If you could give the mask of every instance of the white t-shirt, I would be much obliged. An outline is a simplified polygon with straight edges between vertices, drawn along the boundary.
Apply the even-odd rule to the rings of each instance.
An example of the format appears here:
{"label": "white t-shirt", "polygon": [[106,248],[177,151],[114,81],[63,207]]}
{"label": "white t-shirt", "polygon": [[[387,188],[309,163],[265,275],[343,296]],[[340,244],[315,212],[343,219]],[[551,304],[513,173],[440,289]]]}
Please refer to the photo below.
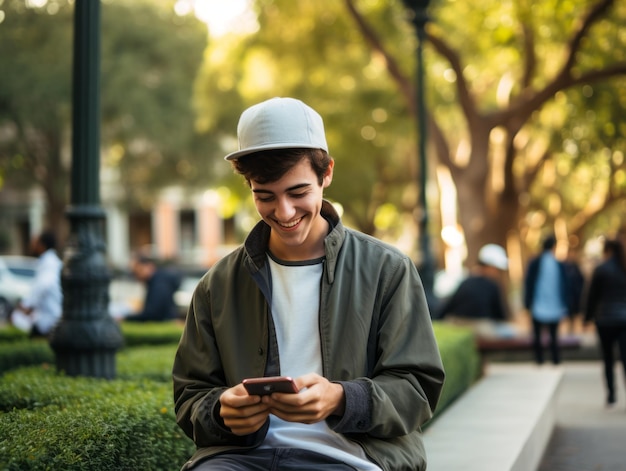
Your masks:
{"label": "white t-shirt", "polygon": [[[272,303],[271,310],[274,321],[279,352],[281,375],[296,377],[311,372],[323,375],[319,329],[319,312],[320,286],[324,263],[324,258],[301,262],[290,262],[280,261],[270,256],[268,257],[272,278]],[[270,415],[270,428],[261,448],[296,448],[305,449],[331,457],[363,471],[380,471],[380,468],[368,460],[362,448],[342,435],[331,430],[325,421],[312,424],[287,422]]]}

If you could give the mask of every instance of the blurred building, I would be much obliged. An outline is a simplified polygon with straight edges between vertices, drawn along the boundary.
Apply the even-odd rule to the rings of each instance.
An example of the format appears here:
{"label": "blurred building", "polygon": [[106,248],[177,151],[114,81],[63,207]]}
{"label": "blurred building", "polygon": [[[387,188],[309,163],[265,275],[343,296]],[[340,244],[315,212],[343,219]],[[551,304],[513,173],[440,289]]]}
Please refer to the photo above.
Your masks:
{"label": "blurred building", "polygon": [[37,189],[21,190],[5,185],[0,192],[0,253],[22,255],[28,252],[31,238],[42,230],[46,206],[43,192]]}
{"label": "blurred building", "polygon": [[[121,193],[112,185],[102,184],[102,206],[106,214],[105,233],[107,252],[112,268],[126,270],[131,253],[138,250],[150,250],[153,255],[164,260],[170,260],[182,265],[192,267],[208,267],[230,250],[237,243],[234,236],[235,219],[224,219],[220,217],[219,200],[214,193],[205,191],[190,195],[178,186],[160,191],[154,206],[147,210],[128,209],[115,197]],[[24,254],[28,252],[30,239],[43,229],[46,207],[43,193],[36,190],[18,190],[6,185],[0,192],[0,254]]]}

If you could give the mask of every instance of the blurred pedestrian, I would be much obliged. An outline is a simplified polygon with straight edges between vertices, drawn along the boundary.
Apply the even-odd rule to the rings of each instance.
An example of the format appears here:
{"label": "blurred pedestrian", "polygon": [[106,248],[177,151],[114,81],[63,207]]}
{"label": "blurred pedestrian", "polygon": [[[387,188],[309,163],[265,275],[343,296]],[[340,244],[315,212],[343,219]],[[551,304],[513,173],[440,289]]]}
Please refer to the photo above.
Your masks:
{"label": "blurred pedestrian", "polygon": [[[626,223],[619,228],[618,229],[616,233],[615,238],[617,240],[621,243],[622,247],[622,248],[626,248]],[[624,257],[623,255],[624,264],[626,264],[626,250],[624,250]]]}
{"label": "blurred pedestrian", "polygon": [[480,249],[478,256],[478,264],[467,278],[463,280],[454,293],[442,303],[435,318],[471,327],[480,336],[498,337],[510,335],[510,329],[504,329],[501,323],[509,319],[510,310],[507,303],[502,284],[502,278],[508,267],[508,258],[504,248],[495,244],[487,244]]}
{"label": "blurred pedestrian", "polygon": [[543,364],[544,360],[543,351],[543,332],[547,329],[549,336],[549,342],[552,362],[556,365],[560,363],[560,349],[558,339],[558,330],[561,319],[568,315],[569,309],[570,295],[568,289],[568,280],[564,264],[555,258],[556,238],[551,235],[544,239],[541,254],[530,261],[524,281],[524,305],[531,315],[533,330],[533,345],[536,364]]}
{"label": "blurred pedestrian", "polygon": [[581,314],[582,306],[582,299],[585,281],[584,275],[580,267],[578,256],[578,251],[572,247],[568,251],[568,256],[564,262],[565,270],[568,282],[568,291],[569,295],[568,310],[569,329],[570,333],[574,332],[577,317]]}
{"label": "blurred pedestrian", "polygon": [[626,269],[624,245],[618,239],[605,241],[603,253],[604,261],[597,266],[593,272],[586,294],[585,307],[585,323],[595,321],[596,329],[601,346],[607,395],[607,405],[612,406],[616,403],[614,369],[615,362],[614,353],[616,343],[620,353],[625,378],[626,376]]}
{"label": "blurred pedestrian", "polygon": [[47,337],[61,316],[62,310],[62,299],[61,278],[62,263],[56,252],[56,246],[57,242],[55,234],[51,231],[44,231],[32,241],[32,253],[39,258],[36,268],[36,272],[31,289],[26,297],[19,302],[11,316],[12,323],[17,327],[30,333],[31,337]]}
{"label": "blurred pedestrian", "polygon": [[127,315],[123,320],[134,322],[155,322],[172,320],[178,317],[174,296],[181,283],[181,277],[179,272],[173,268],[161,267],[153,257],[140,254],[134,257],[131,263],[131,270],[137,280],[144,282],[146,290],[142,309],[138,312]]}

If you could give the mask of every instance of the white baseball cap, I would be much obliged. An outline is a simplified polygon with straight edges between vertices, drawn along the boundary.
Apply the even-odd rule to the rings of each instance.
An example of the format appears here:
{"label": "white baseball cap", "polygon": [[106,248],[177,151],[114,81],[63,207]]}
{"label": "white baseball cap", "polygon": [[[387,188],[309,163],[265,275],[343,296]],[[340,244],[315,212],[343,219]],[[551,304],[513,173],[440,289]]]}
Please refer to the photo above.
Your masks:
{"label": "white baseball cap", "polygon": [[301,101],[293,98],[276,97],[252,106],[244,111],[240,118],[237,129],[239,150],[226,155],[225,160],[234,160],[246,155],[263,150],[295,148],[308,148],[321,149],[328,152],[328,148],[325,136],[323,121],[320,115],[310,107]]}
{"label": "white baseball cap", "polygon": [[508,259],[504,248],[496,244],[487,244],[480,249],[478,256],[478,261],[486,265],[492,266],[501,270],[508,270]]}

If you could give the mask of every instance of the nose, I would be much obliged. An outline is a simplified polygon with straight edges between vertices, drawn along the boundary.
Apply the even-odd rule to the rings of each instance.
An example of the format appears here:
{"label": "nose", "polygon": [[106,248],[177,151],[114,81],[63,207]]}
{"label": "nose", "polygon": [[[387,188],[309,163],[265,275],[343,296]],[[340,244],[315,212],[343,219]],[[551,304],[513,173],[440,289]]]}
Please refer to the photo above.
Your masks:
{"label": "nose", "polygon": [[290,198],[284,196],[277,198],[277,205],[275,209],[275,216],[278,220],[282,222],[286,222],[290,220],[295,214],[295,209],[290,199]]}

